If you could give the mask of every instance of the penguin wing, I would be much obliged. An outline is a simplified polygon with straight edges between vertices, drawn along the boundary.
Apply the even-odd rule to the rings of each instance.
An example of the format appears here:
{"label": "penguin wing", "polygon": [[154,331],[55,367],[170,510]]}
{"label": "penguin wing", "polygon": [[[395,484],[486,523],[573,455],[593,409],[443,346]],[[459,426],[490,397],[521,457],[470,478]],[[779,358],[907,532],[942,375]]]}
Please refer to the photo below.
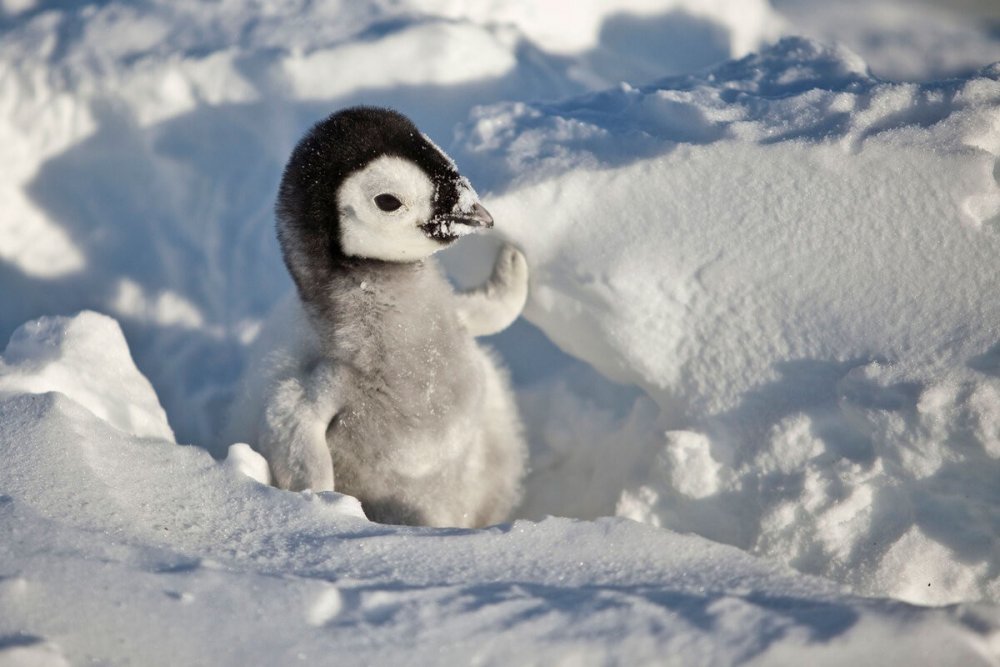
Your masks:
{"label": "penguin wing", "polygon": [[333,491],[334,487],[334,474],[331,456],[326,439],[326,431],[339,409],[336,371],[329,362],[322,361],[307,375],[288,375],[274,380],[258,424],[257,447],[269,462],[276,487],[291,490]]}
{"label": "penguin wing", "polygon": [[491,277],[481,286],[472,290],[461,292],[456,295],[459,320],[474,337],[489,335],[500,332],[509,326],[523,310],[528,295],[528,266],[524,254],[511,244],[507,243],[498,252]]}

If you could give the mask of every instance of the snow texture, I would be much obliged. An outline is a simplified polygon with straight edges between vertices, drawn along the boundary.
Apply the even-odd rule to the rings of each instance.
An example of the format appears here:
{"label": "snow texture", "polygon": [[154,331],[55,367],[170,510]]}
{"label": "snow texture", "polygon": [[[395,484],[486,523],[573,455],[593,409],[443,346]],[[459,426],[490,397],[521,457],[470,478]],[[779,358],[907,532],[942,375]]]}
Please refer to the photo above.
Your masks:
{"label": "snow texture", "polygon": [[[1000,664],[1000,321],[995,268],[1000,241],[1000,50],[992,5],[968,0],[966,13],[928,4],[765,0],[589,0],[557,13],[542,3],[445,0],[85,3],[0,1],[0,340],[9,337],[0,370],[0,664],[132,664],[449,664]],[[276,491],[258,454],[219,435],[248,350],[268,312],[291,287],[274,239],[272,206],[281,168],[302,132],[333,110],[359,102],[397,107],[453,156],[497,222],[495,231],[523,248],[533,279],[524,320],[490,341],[510,366],[533,452],[520,521],[479,531],[391,527],[369,523],[350,496]],[[458,284],[472,286],[489,272],[499,240],[469,236],[443,257]]]}
{"label": "snow texture", "polygon": [[[7,570],[0,583],[0,659],[16,665],[33,658],[44,664],[74,664],[96,658],[113,663],[190,664],[386,663],[404,658],[408,664],[548,664],[558,659],[576,664],[651,663],[670,655],[680,665],[694,659],[703,664],[781,663],[807,658],[811,664],[839,664],[869,654],[876,645],[899,638],[891,664],[989,664],[1000,637],[1000,612],[974,604],[936,610],[843,595],[832,583],[803,576],[730,547],[620,519],[581,522],[553,517],[537,523],[523,521],[484,530],[428,529],[382,526],[365,521],[355,499],[334,493],[290,493],[260,484],[196,447],[181,447],[162,437],[140,438],[101,419],[66,393],[43,390],[5,395],[0,400],[0,485],[1,561]],[[52,345],[52,331],[58,331],[59,370],[84,382],[85,371],[72,364],[73,349],[87,349],[91,330],[115,330],[110,318],[87,313],[28,327],[19,337],[38,349]],[[109,336],[100,358],[116,363],[123,375],[99,382],[105,399],[124,402],[147,389],[120,337]]]}
{"label": "snow texture", "polygon": [[[614,503],[572,505],[587,480],[555,471],[545,484],[560,484],[560,514],[591,516],[613,513],[711,537],[850,584],[855,591],[931,603],[1000,597],[996,558],[1000,544],[1000,381],[995,370],[1000,304],[990,298],[1000,246],[1000,189],[994,176],[1000,140],[1000,67],[986,68],[972,78],[929,84],[890,84],[871,78],[858,57],[802,38],[788,38],[759,53],[698,74],[547,104],[506,103],[480,108],[461,132],[466,168],[495,189],[490,204],[507,233],[527,250],[533,280],[526,315],[566,352],[586,360],[608,377],[641,387],[659,407],[641,428],[626,422],[622,436],[636,446],[636,429],[649,430]],[[529,517],[554,510],[528,502]]]}
{"label": "snow texture", "polygon": [[[4,337],[30,318],[91,308],[119,318],[142,371],[151,379],[181,441],[203,443],[221,456],[228,444],[215,441],[248,342],[271,306],[291,287],[273,235],[273,199],[281,171],[293,146],[309,126],[338,108],[353,104],[387,104],[404,112],[443,147],[474,104],[487,101],[545,99],[606,87],[619,81],[700,67],[749,51],[779,33],[782,20],[761,0],[668,1],[633,0],[613,9],[594,1],[571,12],[542,12],[533,2],[325,2],[312,6],[296,1],[205,3],[158,1],[137,6],[119,1],[69,6],[39,3],[0,22],[0,124],[5,170],[0,186],[0,275],[6,291],[22,295],[0,311],[0,332]],[[661,52],[663,38],[679,44]]]}
{"label": "snow texture", "polygon": [[774,0],[773,5],[794,24],[796,33],[843,43],[864,58],[877,77],[901,81],[928,81],[972,74],[986,63],[1000,61],[1000,5],[992,0],[951,0],[947,2],[922,1],[915,9],[913,0],[882,0],[873,3],[866,0],[840,0],[832,3],[813,0]]}

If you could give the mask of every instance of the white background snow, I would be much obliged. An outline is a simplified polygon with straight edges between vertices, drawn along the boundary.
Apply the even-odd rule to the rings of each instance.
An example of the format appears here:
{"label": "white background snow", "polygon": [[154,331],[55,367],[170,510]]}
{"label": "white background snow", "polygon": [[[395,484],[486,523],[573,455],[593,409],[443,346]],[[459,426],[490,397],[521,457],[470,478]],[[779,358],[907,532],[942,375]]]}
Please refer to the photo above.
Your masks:
{"label": "white background snow", "polygon": [[[0,367],[0,664],[457,664],[999,664],[1000,648],[1000,308],[996,269],[1000,243],[1000,13],[991,2],[688,0],[550,3],[411,0],[403,2],[55,2],[4,0],[0,15],[0,336],[9,339]],[[534,271],[525,318],[491,341],[511,368],[533,455],[524,501],[516,522],[476,532],[372,525],[349,496],[286,493],[260,484],[259,458],[218,436],[249,345],[266,313],[291,286],[277,252],[271,210],[281,167],[302,131],[332,111],[353,103],[388,104],[406,113],[456,159],[497,221],[497,233],[522,246]],[[488,273],[497,239],[470,236],[442,258],[458,284],[474,282]]]}

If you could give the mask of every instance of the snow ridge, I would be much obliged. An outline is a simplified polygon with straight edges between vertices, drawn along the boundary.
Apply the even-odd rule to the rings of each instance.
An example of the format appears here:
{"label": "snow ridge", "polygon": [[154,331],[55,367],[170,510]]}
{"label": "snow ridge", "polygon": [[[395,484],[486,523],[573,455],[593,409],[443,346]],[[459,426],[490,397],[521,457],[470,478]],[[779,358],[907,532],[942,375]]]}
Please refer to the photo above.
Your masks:
{"label": "snow ridge", "polygon": [[[196,447],[179,447],[164,438],[141,439],[111,426],[62,392],[0,394],[0,511],[0,525],[9,539],[0,542],[0,562],[17,565],[17,575],[0,578],[0,637],[0,660],[46,659],[42,664],[74,664],[85,656],[101,655],[110,662],[243,664],[247,661],[381,662],[405,657],[411,664],[440,664],[441,659],[503,664],[569,659],[585,664],[658,662],[665,654],[717,665],[809,659],[832,665],[867,654],[878,643],[902,637],[892,659],[902,663],[989,665],[1000,630],[1000,616],[994,608],[970,606],[925,610],[898,602],[844,596],[832,583],[801,576],[727,546],[618,519],[583,522],[555,518],[475,530],[406,528],[371,524],[337,493],[289,493],[259,484]],[[91,327],[114,326],[106,317],[86,315],[28,326],[18,345],[39,347],[55,339],[59,355],[81,347]],[[143,384],[122,341],[111,340],[95,357],[112,360],[132,379],[105,378],[102,396],[124,402]],[[57,362],[62,375],[84,383],[87,369]]]}
{"label": "snow ridge", "polygon": [[[460,134],[457,158],[494,190],[490,208],[511,238],[527,249],[534,282],[525,315],[568,353],[587,361],[608,377],[644,388],[660,409],[654,418],[637,402],[630,411],[647,417],[611,418],[602,438],[631,441],[632,472],[607,473],[600,507],[578,491],[585,486],[573,471],[599,469],[604,456],[586,447],[564,453],[545,471],[529,487],[528,517],[544,512],[531,499],[560,497],[559,512],[580,516],[619,514],[723,541],[850,584],[857,591],[932,603],[1000,596],[995,564],[1000,496],[991,480],[1000,475],[1000,385],[994,367],[1000,311],[992,293],[995,259],[1000,251],[1000,188],[995,177],[1000,109],[1000,70],[992,65],[973,77],[923,85],[880,82],[849,52],[801,38],[788,38],[763,51],[704,72],[545,104],[506,103],[478,108]],[[562,446],[552,437],[539,456]]]}

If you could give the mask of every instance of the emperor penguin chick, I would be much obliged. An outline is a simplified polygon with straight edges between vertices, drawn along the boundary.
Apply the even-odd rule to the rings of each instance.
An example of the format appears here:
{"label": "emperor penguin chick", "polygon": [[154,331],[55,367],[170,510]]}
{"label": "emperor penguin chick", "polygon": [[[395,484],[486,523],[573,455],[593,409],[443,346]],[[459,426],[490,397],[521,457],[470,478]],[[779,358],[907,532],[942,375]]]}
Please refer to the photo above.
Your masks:
{"label": "emperor penguin chick", "polygon": [[358,497],[369,519],[385,523],[473,527],[504,521],[518,500],[527,452],[507,375],[473,338],[502,331],[518,316],[526,301],[528,269],[523,255],[510,244],[500,249],[491,278],[478,289],[455,293],[431,256],[465,234],[493,225],[493,220],[455,164],[405,117],[388,109],[358,107],[337,112],[312,128],[294,149],[281,182],[276,210],[278,239],[298,294],[278,308],[260,333],[244,383],[244,394],[233,410],[230,437],[248,442],[268,460],[275,486],[292,490],[335,490]]}

